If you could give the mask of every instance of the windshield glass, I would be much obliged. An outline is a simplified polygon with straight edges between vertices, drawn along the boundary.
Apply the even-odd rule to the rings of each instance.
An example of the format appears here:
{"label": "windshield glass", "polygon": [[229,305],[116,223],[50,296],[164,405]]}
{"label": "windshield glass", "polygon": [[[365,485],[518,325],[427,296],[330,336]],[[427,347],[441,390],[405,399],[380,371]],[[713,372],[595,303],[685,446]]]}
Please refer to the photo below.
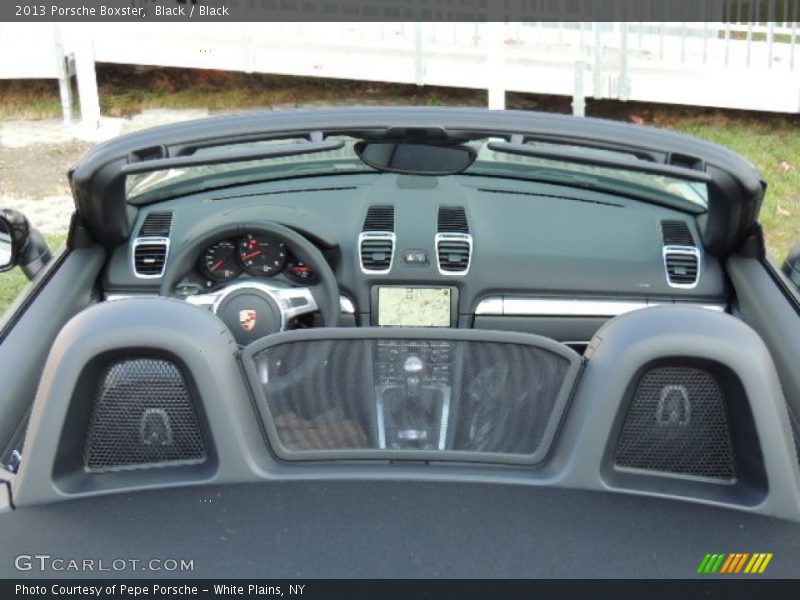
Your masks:
{"label": "windshield glass", "polygon": [[[142,204],[165,199],[174,196],[239,184],[310,175],[331,175],[347,173],[375,173],[379,171],[360,160],[353,148],[359,139],[332,135],[325,140],[340,140],[345,143],[341,149],[235,162],[167,169],[128,175],[126,179],[126,194],[128,201],[134,204]],[[482,175],[538,180],[636,195],[658,195],[685,201],[704,210],[707,206],[707,188],[704,183],[692,182],[668,176],[638,172],[616,168],[579,164],[557,159],[523,156],[490,150],[487,146],[490,137],[468,142],[477,151],[477,160],[461,174]],[[204,154],[235,150],[239,151],[256,150],[260,148],[305,143],[303,138],[262,141],[198,149],[192,156],[199,157]],[[537,147],[577,150],[585,154],[637,160],[634,155],[621,152],[567,145],[536,142]]]}

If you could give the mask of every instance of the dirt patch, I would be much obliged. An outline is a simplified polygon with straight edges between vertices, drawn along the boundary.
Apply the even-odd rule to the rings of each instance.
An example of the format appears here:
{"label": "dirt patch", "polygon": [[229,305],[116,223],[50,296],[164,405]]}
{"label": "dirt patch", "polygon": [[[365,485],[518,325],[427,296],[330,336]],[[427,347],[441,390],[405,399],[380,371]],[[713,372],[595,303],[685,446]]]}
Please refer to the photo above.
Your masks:
{"label": "dirt patch", "polygon": [[7,196],[19,198],[38,198],[46,196],[70,194],[67,176],[67,172],[93,144],[81,142],[59,144],[41,144],[17,148],[0,147],[0,196]]}

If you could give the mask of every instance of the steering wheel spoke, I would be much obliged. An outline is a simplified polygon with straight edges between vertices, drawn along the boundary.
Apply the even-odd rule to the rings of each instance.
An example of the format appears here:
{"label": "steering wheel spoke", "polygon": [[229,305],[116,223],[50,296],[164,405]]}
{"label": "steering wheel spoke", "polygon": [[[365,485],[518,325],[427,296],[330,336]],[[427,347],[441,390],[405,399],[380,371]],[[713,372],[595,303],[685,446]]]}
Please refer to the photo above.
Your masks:
{"label": "steering wheel spoke", "polygon": [[210,293],[200,293],[186,296],[185,301],[190,304],[212,311],[215,304],[218,301],[224,290],[220,290]]}
{"label": "steering wheel spoke", "polygon": [[273,297],[278,300],[280,308],[286,322],[305,314],[320,310],[313,287],[287,287],[289,288],[275,288]]}

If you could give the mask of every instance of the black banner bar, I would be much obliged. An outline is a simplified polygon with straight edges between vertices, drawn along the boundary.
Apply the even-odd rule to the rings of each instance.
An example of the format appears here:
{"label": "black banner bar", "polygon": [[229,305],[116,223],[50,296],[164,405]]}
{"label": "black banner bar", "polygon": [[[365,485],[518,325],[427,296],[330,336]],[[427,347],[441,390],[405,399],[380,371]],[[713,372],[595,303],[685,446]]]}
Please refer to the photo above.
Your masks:
{"label": "black banner bar", "polygon": [[479,600],[500,598],[506,600],[542,598],[547,600],[600,598],[619,600],[629,599],[734,600],[749,598],[789,599],[796,600],[800,592],[800,580],[775,580],[732,577],[721,578],[690,580],[301,580],[162,580],[5,580],[0,583],[0,595],[4,600],[27,598],[60,600],[93,598],[116,599],[196,598],[201,599],[234,598],[252,599],[277,598],[295,598],[304,600],[378,598],[384,600],[435,599]]}
{"label": "black banner bar", "polygon": [[797,14],[799,0],[566,0],[384,0],[9,0],[0,3],[0,21],[23,22],[161,21],[166,22],[266,21],[351,22],[365,21],[468,22],[502,21],[509,22],[653,21],[660,22],[740,21],[744,10],[748,21],[786,21],[788,16]]}

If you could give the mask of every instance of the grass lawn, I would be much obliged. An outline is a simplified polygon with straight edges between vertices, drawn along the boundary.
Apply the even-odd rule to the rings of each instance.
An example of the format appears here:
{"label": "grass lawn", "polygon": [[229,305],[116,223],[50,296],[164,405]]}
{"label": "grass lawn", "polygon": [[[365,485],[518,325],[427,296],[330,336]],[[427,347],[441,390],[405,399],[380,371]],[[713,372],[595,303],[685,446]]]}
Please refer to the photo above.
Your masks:
{"label": "grass lawn", "polygon": [[765,200],[760,213],[760,221],[763,227],[770,256],[781,265],[791,245],[800,241],[800,134],[796,124],[788,123],[785,118],[775,117],[771,119],[754,120],[741,118],[724,123],[690,118],[675,122],[674,129],[723,145],[743,155],[755,164],[768,184]]}

